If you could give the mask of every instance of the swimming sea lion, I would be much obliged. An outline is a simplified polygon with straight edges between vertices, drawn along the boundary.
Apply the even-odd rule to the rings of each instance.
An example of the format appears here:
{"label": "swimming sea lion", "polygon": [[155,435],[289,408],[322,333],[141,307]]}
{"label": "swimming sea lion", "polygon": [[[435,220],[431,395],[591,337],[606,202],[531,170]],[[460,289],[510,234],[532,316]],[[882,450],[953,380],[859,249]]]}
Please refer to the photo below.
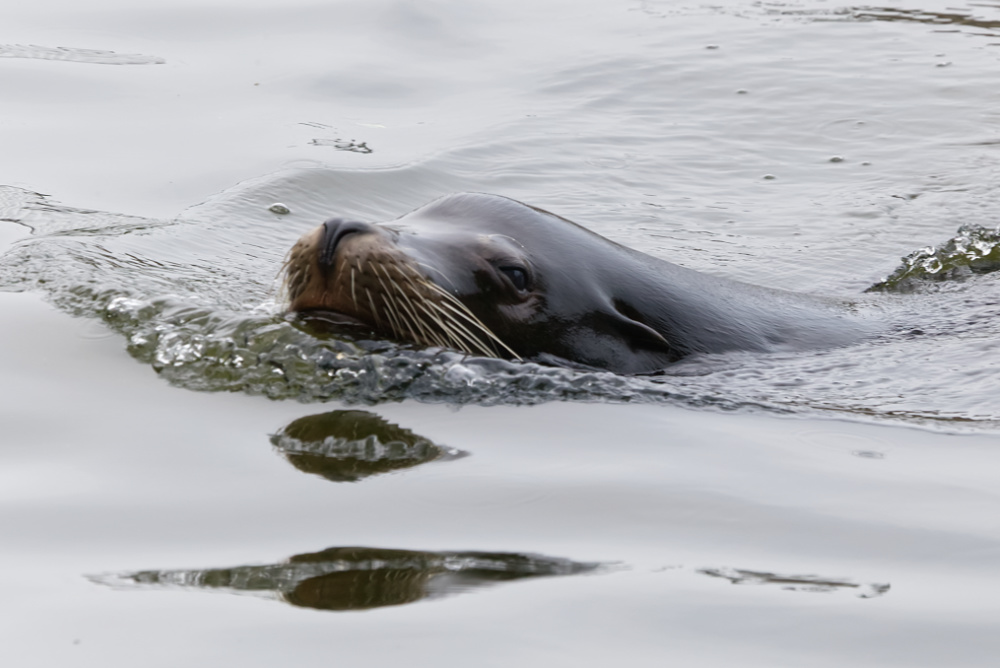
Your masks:
{"label": "swimming sea lion", "polygon": [[423,345],[459,349],[473,354],[589,366],[626,374],[655,372],[689,354],[734,351],[782,351],[847,345],[874,333],[876,324],[853,313],[847,303],[746,284],[693,271],[622,246],[552,213],[500,196],[466,193],[443,197],[392,222],[375,224],[333,218],[301,238],[290,251],[285,267],[285,285],[290,311],[331,311],[371,327],[377,334]]}

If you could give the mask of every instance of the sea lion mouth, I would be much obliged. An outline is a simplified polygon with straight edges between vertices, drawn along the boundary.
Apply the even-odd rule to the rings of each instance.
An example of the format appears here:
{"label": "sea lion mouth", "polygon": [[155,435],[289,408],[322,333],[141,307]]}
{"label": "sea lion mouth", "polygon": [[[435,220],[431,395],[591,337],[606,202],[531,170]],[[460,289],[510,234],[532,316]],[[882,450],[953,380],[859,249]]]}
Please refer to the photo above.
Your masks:
{"label": "sea lion mouth", "polygon": [[422,272],[417,262],[395,243],[395,234],[390,228],[342,219],[331,219],[301,238],[290,251],[283,267],[283,289],[289,312],[327,311],[337,313],[366,324],[380,334],[400,340],[426,346],[456,349],[470,354],[521,359],[518,355],[489,328],[461,301]]}

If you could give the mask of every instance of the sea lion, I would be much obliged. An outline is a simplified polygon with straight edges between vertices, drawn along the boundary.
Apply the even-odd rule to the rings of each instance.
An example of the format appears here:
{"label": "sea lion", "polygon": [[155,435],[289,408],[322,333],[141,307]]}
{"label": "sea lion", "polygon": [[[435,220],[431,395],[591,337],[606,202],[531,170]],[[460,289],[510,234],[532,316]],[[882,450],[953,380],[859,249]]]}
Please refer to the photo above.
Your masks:
{"label": "sea lion", "polygon": [[457,349],[473,354],[593,367],[625,374],[656,372],[690,354],[735,351],[783,351],[847,345],[872,334],[878,326],[843,302],[755,286],[690,270],[620,245],[552,213],[500,196],[464,192],[444,197],[388,223],[375,224],[334,218],[303,236],[290,251],[283,270],[289,311],[330,311],[367,326],[377,334],[423,345]]}

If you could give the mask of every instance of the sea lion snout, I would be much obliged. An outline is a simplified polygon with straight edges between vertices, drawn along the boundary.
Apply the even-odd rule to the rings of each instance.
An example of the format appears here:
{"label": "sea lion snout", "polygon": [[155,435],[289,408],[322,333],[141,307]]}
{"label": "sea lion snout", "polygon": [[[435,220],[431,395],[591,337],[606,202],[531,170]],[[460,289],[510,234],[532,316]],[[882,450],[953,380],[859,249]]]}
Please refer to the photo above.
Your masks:
{"label": "sea lion snout", "polygon": [[337,247],[344,238],[352,234],[362,234],[375,232],[374,226],[367,223],[339,218],[332,218],[322,223],[319,242],[320,252],[318,258],[318,263],[321,270],[327,273],[334,268],[335,258]]}

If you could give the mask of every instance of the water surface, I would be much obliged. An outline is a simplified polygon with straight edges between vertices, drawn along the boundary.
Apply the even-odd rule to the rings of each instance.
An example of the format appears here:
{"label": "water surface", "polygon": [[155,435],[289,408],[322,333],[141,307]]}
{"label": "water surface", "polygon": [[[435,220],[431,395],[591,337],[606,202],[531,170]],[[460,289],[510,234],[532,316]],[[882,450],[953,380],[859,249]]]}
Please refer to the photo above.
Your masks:
{"label": "water surface", "polygon": [[[998,5],[908,1],[870,8],[833,3],[531,2],[117,3],[52,1],[10,8],[0,52],[0,84],[5,92],[0,199],[0,225],[4,388],[0,524],[5,537],[1,644],[14,665],[171,665],[194,661],[245,665],[357,663],[656,665],[993,665],[998,588],[997,275],[951,268],[884,293],[864,293],[910,258],[933,270],[932,250],[973,225],[972,260],[995,252],[1000,95],[996,86]],[[290,241],[330,214],[389,220],[440,195],[462,190],[500,193],[552,210],[622,243],[695,269],[769,286],[844,297],[887,314],[895,326],[885,337],[853,348],[798,355],[730,356],[693,361],[658,379],[632,379],[348,341],[320,341],[281,319],[275,277]]]}

